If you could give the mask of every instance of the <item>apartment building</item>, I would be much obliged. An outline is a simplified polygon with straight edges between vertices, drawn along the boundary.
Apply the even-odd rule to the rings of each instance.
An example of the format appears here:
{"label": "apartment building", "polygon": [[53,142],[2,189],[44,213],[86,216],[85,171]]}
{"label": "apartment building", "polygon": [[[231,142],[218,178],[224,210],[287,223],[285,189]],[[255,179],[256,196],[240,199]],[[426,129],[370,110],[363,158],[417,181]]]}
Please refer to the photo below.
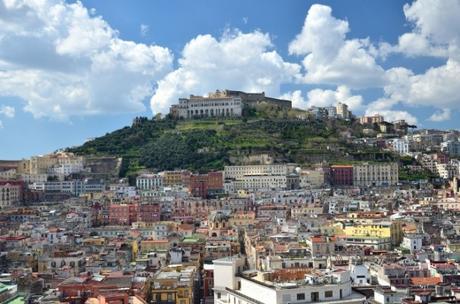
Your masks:
{"label": "apartment building", "polygon": [[143,190],[152,190],[161,188],[163,185],[163,176],[162,176],[158,174],[140,174],[136,179],[136,185],[138,189]]}
{"label": "apartment building", "polygon": [[296,164],[270,164],[268,165],[253,165],[231,166],[225,166],[224,171],[224,177],[226,180],[230,179],[241,180],[244,176],[267,175],[287,175],[293,172],[297,166]]}
{"label": "apartment building", "polygon": [[349,186],[353,185],[353,166],[351,165],[332,165],[331,168],[331,179],[332,185],[337,186]]}
{"label": "apartment building", "polygon": [[258,191],[276,189],[286,189],[287,185],[287,176],[279,175],[249,175],[244,177],[240,180],[232,181],[232,191],[246,190],[251,191]]}
{"label": "apartment building", "polygon": [[374,247],[374,249],[389,249],[400,244],[402,240],[402,234],[403,234],[400,223],[396,221],[369,220],[365,221],[352,223],[340,223],[336,224],[343,230],[339,233],[344,235],[347,245]]}
{"label": "apartment building", "polygon": [[196,266],[179,264],[175,265],[171,265],[160,270],[151,281],[150,287],[150,291],[152,295],[152,303],[171,303],[192,304],[195,300],[196,295],[195,285],[197,281],[197,271]]}
{"label": "apartment building", "polygon": [[309,187],[314,188],[319,188],[324,185],[325,181],[325,172],[322,170],[302,170],[301,172],[300,170],[299,178],[300,188],[305,188]]}
{"label": "apartment building", "polygon": [[453,177],[458,175],[458,166],[456,166],[450,163],[436,163],[436,171],[439,176],[440,177],[444,179],[452,179]]}
{"label": "apartment building", "polygon": [[19,181],[10,181],[4,180],[6,181],[0,181],[0,208],[10,207],[16,205],[20,202],[22,201],[23,195],[23,182]]}
{"label": "apartment building", "polygon": [[395,185],[399,182],[398,173],[398,163],[365,163],[353,165],[353,185],[362,187],[371,186],[388,186]]}
{"label": "apartment building", "polygon": [[112,225],[130,225],[138,220],[138,214],[139,204],[111,204],[109,207],[109,223]]}
{"label": "apartment building", "polygon": [[337,118],[346,119],[350,119],[351,117],[351,113],[348,109],[348,105],[339,102],[336,106],[336,112]]}
{"label": "apartment building", "polygon": [[380,123],[384,122],[384,117],[380,115],[376,114],[377,115],[369,116],[364,116],[360,118],[360,124],[369,124]]}
{"label": "apartment building", "polygon": [[20,163],[17,169],[19,174],[47,174],[53,167],[57,168],[57,171],[63,173],[73,171],[70,173],[74,173],[79,170],[83,169],[83,157],[74,155],[73,153],[61,152],[45,155],[41,156],[35,156],[25,160],[20,161]]}
{"label": "apartment building", "polygon": [[223,192],[224,188],[223,181],[223,174],[220,170],[216,172],[209,172],[206,174],[192,174],[190,177],[189,190],[192,196],[205,198],[216,195]]}
{"label": "apartment building", "polygon": [[82,194],[89,193],[101,192],[105,190],[105,185],[103,181],[98,179],[87,179],[83,180],[56,181],[51,181],[43,183],[35,183],[29,187],[29,188],[50,193],[66,193],[74,196],[78,196]]}
{"label": "apartment building", "polygon": [[401,155],[406,155],[410,152],[409,147],[410,147],[409,142],[407,139],[394,139],[392,142],[391,146],[394,151]]}
{"label": "apartment building", "polygon": [[164,177],[163,178],[163,182],[164,186],[175,186],[180,185],[184,186],[189,185],[191,172],[187,170],[176,170],[172,171],[166,171],[160,172],[160,176]]}
{"label": "apartment building", "polygon": [[447,140],[449,141],[442,142],[441,145],[441,151],[447,154],[452,157],[456,157],[460,156],[460,142],[457,140]]}
{"label": "apartment building", "polygon": [[233,256],[212,261],[214,264],[214,303],[218,304],[231,303],[263,303],[267,304],[290,303],[309,303],[313,302],[342,303],[344,302],[352,304],[365,302],[365,296],[354,293],[351,288],[350,272],[348,270],[336,271],[332,269],[321,270],[310,268],[303,268],[281,269],[263,272],[256,271],[244,272],[244,258]]}

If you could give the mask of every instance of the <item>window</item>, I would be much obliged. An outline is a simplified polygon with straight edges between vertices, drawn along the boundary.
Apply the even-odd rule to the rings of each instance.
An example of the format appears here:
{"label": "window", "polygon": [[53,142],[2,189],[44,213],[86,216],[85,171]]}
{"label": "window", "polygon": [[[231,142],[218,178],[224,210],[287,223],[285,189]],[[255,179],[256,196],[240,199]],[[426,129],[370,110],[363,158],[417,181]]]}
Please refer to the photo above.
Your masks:
{"label": "window", "polygon": [[312,292],[311,295],[311,301],[314,302],[318,302],[319,300],[319,292]]}
{"label": "window", "polygon": [[297,300],[305,300],[305,294],[303,293],[298,293],[297,296]]}
{"label": "window", "polygon": [[325,296],[326,298],[330,298],[333,297],[333,291],[325,291]]}

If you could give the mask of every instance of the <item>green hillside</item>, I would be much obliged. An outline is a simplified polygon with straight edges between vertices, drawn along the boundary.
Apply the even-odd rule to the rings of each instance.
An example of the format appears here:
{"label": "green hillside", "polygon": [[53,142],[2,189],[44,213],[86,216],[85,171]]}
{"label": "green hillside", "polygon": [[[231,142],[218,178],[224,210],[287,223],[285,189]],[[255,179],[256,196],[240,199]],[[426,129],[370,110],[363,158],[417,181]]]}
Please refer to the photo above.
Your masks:
{"label": "green hillside", "polygon": [[361,130],[358,124],[342,121],[332,121],[302,120],[286,116],[284,117],[269,118],[261,116],[241,119],[228,119],[224,120],[210,119],[176,121],[168,118],[160,119],[139,118],[131,127],[126,127],[90,141],[79,147],[70,148],[69,151],[84,155],[107,155],[123,157],[122,176],[132,174],[140,169],[147,168],[162,170],[181,168],[197,171],[204,171],[222,169],[225,164],[238,163],[247,156],[264,153],[269,155],[279,162],[296,162],[300,164],[313,163],[323,160],[332,161],[359,158],[363,156],[375,155],[370,152],[378,152],[368,148],[352,146],[344,140],[343,132],[348,132],[359,137]]}

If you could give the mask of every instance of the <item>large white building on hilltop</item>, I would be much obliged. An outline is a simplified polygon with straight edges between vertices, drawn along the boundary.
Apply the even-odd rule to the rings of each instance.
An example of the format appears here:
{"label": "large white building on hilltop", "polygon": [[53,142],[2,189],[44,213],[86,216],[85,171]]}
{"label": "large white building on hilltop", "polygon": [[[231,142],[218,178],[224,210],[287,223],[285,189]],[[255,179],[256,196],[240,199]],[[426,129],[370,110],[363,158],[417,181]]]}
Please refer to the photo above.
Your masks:
{"label": "large white building on hilltop", "polygon": [[172,116],[176,118],[182,118],[184,119],[206,117],[238,117],[242,116],[243,104],[241,98],[236,96],[226,96],[212,95],[208,97],[190,95],[190,98],[183,98],[179,99],[179,104],[173,105],[170,110]]}
{"label": "large white building on hilltop", "polygon": [[253,93],[249,93],[241,91],[229,90],[217,91],[209,93],[207,97],[190,95],[190,98],[183,98],[179,99],[179,103],[171,106],[170,111],[171,116],[175,118],[189,119],[205,117],[238,117],[242,116],[244,107],[255,108],[259,105],[265,104],[277,109],[291,109],[292,105],[290,100],[279,99],[265,96],[265,92]]}

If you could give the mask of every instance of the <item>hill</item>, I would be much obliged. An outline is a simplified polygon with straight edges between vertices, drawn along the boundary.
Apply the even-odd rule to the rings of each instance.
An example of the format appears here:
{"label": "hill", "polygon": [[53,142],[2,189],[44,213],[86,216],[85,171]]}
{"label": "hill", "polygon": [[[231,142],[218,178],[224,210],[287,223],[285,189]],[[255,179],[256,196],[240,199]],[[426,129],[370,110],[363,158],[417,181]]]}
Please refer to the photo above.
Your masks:
{"label": "hill", "polygon": [[386,158],[389,156],[369,147],[352,145],[345,138],[344,133],[359,136],[361,131],[360,126],[356,123],[336,120],[322,121],[311,119],[298,119],[287,116],[273,118],[254,116],[250,118],[232,119],[173,120],[168,118],[158,119],[137,118],[132,126],[123,128],[87,142],[81,146],[67,149],[81,155],[106,155],[122,157],[121,175],[126,176],[144,168],[167,170],[180,168],[198,171],[221,170],[225,165],[244,162],[250,155],[268,154],[277,162],[295,162],[301,164],[314,163],[320,161],[336,161]]}

